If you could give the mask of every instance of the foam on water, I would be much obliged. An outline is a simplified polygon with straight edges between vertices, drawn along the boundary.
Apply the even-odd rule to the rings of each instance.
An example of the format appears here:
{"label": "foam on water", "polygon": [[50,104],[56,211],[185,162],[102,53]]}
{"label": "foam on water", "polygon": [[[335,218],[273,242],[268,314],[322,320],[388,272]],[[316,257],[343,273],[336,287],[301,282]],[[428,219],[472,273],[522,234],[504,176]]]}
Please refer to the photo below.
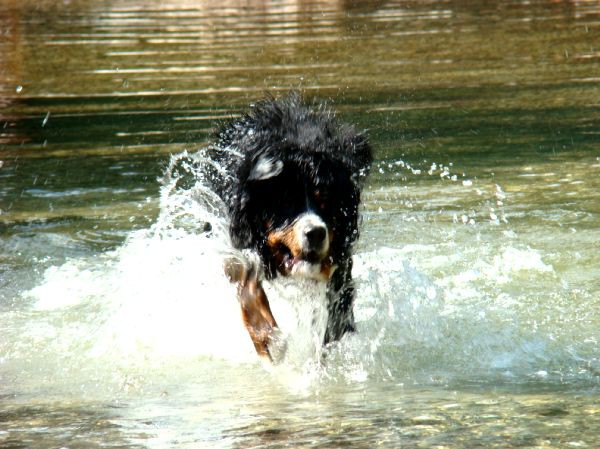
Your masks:
{"label": "foam on water", "polygon": [[[133,232],[121,248],[103,255],[71,259],[61,266],[48,268],[41,283],[23,295],[32,305],[2,320],[10,320],[11,336],[4,343],[4,366],[19,367],[27,376],[13,375],[20,389],[48,386],[63,393],[77,385],[88,394],[149,388],[153,383],[188,381],[204,374],[210,377],[216,363],[226,363],[241,371],[260,364],[241,320],[235,289],[227,280],[221,267],[225,256],[249,257],[232,249],[219,199],[204,186],[198,167],[204,162],[202,153],[174,156],[165,176],[161,195],[161,214],[152,229]],[[531,294],[511,291],[512,281],[520,276],[555,276],[553,267],[545,262],[539,251],[507,244],[470,262],[463,253],[455,258],[438,255],[432,245],[382,246],[356,254],[353,274],[358,288],[355,310],[358,331],[325,349],[321,347],[326,318],[325,286],[308,281],[301,283],[285,279],[264,284],[286,348],[285,357],[276,367],[265,366],[269,375],[293,389],[305,389],[316,383],[334,381],[362,382],[372,378],[408,382],[448,382],[456,378],[500,378],[522,380],[594,370],[598,362],[591,352],[595,342],[559,335],[562,324],[551,320],[533,325],[543,312],[559,317],[563,303],[540,305]],[[440,274],[432,279],[419,268],[417,254]]]}
{"label": "foam on water", "polygon": [[[69,311],[93,309],[96,322],[94,335],[89,342],[91,356],[111,355],[121,357],[129,363],[136,359],[144,360],[149,357],[214,356],[236,361],[248,361],[256,358],[250,340],[242,324],[235,289],[225,278],[222,267],[224,252],[220,242],[209,236],[172,231],[167,235],[156,236],[145,232],[136,232],[122,249],[94,260],[72,260],[61,266],[48,269],[41,285],[29,291],[27,295],[34,300],[33,310],[49,316],[54,314],[68,318]],[[264,284],[284,335],[292,337],[306,330],[307,324],[296,320],[297,314],[309,315],[319,328],[323,328],[322,304],[318,299],[324,296],[324,287],[276,282]],[[297,348],[299,352],[311,348],[300,348],[298,342],[290,342],[288,349]],[[322,338],[322,330],[315,331],[314,339]],[[303,357],[292,350],[289,357]],[[86,338],[87,330],[82,328],[82,337]]]}
{"label": "foam on water", "polygon": [[[40,373],[24,380],[32,384],[45,383],[67,386],[73,383],[100,383],[110,390],[130,383],[133,373],[142,382],[152,381],[152,376],[168,375],[169,371],[185,367],[202,370],[202,363],[215,358],[237,364],[255,364],[258,359],[242,321],[235,288],[224,276],[223,260],[226,256],[249,257],[231,248],[221,205],[217,197],[204,186],[197,165],[201,161],[201,154],[191,156],[184,153],[173,158],[164,178],[161,194],[161,214],[152,229],[132,233],[122,247],[109,253],[87,258],[72,258],[62,265],[48,268],[40,284],[22,295],[32,306],[23,310],[20,320],[13,320],[10,326],[14,333],[8,352],[11,364],[24,363],[29,373]],[[281,331],[280,338],[286,349],[280,372],[284,378],[291,372],[307,373],[320,361],[326,319],[325,286],[311,281],[293,282],[284,279],[263,283]],[[71,373],[62,379],[55,372]]]}

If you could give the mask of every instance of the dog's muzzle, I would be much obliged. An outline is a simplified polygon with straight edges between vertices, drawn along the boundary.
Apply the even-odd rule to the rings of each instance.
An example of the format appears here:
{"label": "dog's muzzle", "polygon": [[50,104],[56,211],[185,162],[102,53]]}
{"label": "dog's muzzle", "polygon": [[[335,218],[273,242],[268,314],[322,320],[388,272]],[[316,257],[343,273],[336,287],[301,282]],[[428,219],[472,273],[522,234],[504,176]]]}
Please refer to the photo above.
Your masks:
{"label": "dog's muzzle", "polygon": [[326,225],[320,217],[313,213],[307,213],[300,216],[292,226],[297,235],[296,238],[300,242],[301,252],[307,259],[316,257],[321,258],[328,252],[329,246],[328,231]]}
{"label": "dog's muzzle", "polygon": [[295,276],[325,281],[329,279],[335,268],[329,254],[331,238],[331,233],[326,224],[317,214],[309,212],[301,215],[289,226],[269,233],[268,238],[268,244],[271,248],[276,261],[278,270],[282,275]]}

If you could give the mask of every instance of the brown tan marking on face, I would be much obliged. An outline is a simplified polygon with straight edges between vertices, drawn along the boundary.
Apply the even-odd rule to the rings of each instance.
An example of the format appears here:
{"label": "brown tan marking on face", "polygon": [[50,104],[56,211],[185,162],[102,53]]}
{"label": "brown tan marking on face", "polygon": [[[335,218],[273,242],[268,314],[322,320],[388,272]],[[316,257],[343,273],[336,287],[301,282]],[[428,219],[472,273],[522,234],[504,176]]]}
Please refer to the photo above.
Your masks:
{"label": "brown tan marking on face", "polygon": [[287,276],[297,276],[324,281],[328,281],[336,268],[329,253],[333,236],[330,228],[324,228],[325,224],[319,219],[317,223],[323,227],[321,232],[326,241],[320,241],[315,248],[307,236],[312,228],[306,229],[307,222],[312,225],[314,221],[300,218],[290,225],[268,232],[267,237],[267,243],[276,267],[280,274]]}
{"label": "brown tan marking on face", "polygon": [[268,233],[267,240],[268,245],[273,249],[288,250],[292,257],[297,257],[301,255],[302,251],[302,244],[297,238],[297,234],[295,231],[293,224],[281,229],[272,231]]}

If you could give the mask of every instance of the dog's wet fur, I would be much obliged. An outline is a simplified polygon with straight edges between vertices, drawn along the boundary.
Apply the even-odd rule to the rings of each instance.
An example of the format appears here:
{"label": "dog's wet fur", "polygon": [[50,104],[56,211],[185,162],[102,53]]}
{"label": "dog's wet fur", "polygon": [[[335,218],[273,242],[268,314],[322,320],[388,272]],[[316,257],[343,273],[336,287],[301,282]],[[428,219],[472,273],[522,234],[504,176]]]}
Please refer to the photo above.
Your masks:
{"label": "dog's wet fur", "polygon": [[355,330],[353,307],[355,289],[351,275],[352,266],[351,247],[358,237],[359,206],[362,187],[372,161],[372,152],[366,137],[351,126],[339,122],[330,108],[320,105],[307,107],[299,94],[293,93],[281,98],[269,97],[251,106],[248,113],[222,126],[206,153],[215,163],[206,165],[205,174],[212,188],[225,203],[229,220],[231,242],[236,249],[254,251],[258,262],[252,263],[233,258],[226,261],[224,270],[231,281],[236,282],[243,320],[258,353],[272,360],[270,345],[278,327],[261,284],[261,276],[271,279],[280,276],[300,277],[327,283],[328,319],[323,344],[338,340],[346,333]]}

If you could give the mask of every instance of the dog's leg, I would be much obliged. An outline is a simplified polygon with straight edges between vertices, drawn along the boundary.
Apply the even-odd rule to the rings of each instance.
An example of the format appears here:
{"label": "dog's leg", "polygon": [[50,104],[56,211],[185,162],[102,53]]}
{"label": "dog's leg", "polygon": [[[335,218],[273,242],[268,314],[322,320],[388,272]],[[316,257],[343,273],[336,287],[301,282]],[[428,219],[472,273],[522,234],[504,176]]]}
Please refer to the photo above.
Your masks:
{"label": "dog's leg", "polygon": [[258,270],[254,263],[245,264],[238,260],[230,259],[225,262],[225,273],[231,282],[237,282],[237,293],[240,304],[243,321],[257,352],[261,356],[266,357],[272,362],[279,358],[282,349],[276,344],[269,348],[278,332],[278,326],[272,314],[267,297],[258,277]]}
{"label": "dog's leg", "polygon": [[273,362],[273,359],[269,350],[269,345],[273,332],[277,328],[277,324],[273,316],[265,293],[258,279],[254,277],[238,283],[238,298],[240,302],[243,320],[258,354],[267,357]]}
{"label": "dog's leg", "polygon": [[324,345],[341,339],[345,333],[356,331],[353,309],[353,305],[355,297],[355,287],[351,276],[352,266],[351,258],[346,264],[340,267],[334,272],[329,284],[327,293],[328,299],[328,320],[324,340]]}

